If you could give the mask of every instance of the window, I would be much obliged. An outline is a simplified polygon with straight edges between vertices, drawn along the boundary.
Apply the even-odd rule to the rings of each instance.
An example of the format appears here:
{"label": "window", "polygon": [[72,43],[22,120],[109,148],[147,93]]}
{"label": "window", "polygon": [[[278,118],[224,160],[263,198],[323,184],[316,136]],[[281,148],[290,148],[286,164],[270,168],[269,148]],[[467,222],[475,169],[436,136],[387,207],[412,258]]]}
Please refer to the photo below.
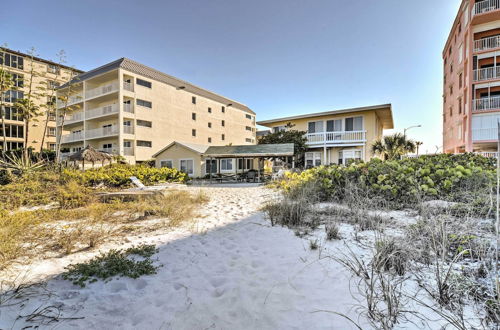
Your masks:
{"label": "window", "polygon": [[21,91],[9,90],[4,93],[4,101],[7,102],[15,103],[18,99],[20,99],[24,98],[24,93]]}
{"label": "window", "polygon": [[221,108],[221,112],[224,113],[225,113],[225,106],[222,106]]}
{"label": "window", "polygon": [[328,120],[327,123],[327,132],[338,132],[342,131],[342,119],[337,119],[335,120]]}
{"label": "window", "polygon": [[59,87],[60,85],[60,83],[56,81],[50,80],[48,80],[47,83],[48,88],[51,89],[55,89]]}
{"label": "window", "polygon": [[453,64],[450,64],[450,73],[453,73]]}
{"label": "window", "polygon": [[138,98],[136,102],[138,106],[146,107],[148,108],[152,108],[152,102],[139,99]]}
{"label": "window", "polygon": [[56,135],[56,128],[54,127],[48,127],[47,130],[47,136],[51,137],[55,137]]}
{"label": "window", "polygon": [[112,149],[113,145],[112,147],[112,143],[106,143],[102,145],[102,149],[106,150],[107,149]]}
{"label": "window", "polygon": [[136,142],[138,147],[147,147],[151,148],[152,146],[152,142],[150,141],[137,140],[137,142]]}
{"label": "window", "polygon": [[141,126],[151,128],[152,126],[152,122],[150,121],[140,120],[135,121],[137,122],[137,126]]}
{"label": "window", "polygon": [[454,94],[453,93],[453,85],[450,85],[449,88],[450,95]]}
{"label": "window", "polygon": [[[6,124],[5,127],[5,132],[6,137],[23,138],[24,138],[24,126],[22,125],[10,125]],[[0,126],[0,136],[3,136],[3,133],[2,126]]]}
{"label": "window", "polygon": [[123,147],[126,148],[131,148],[132,146],[132,142],[130,141],[124,141],[123,143]]}
{"label": "window", "polygon": [[252,169],[252,159],[238,159],[238,170],[247,170]]}
{"label": "window", "polygon": [[348,131],[361,131],[363,128],[363,117],[353,117],[349,118],[346,118],[345,121],[345,130]]}
{"label": "window", "polygon": [[15,87],[23,87],[24,85],[24,75],[20,74],[12,73],[10,73],[12,77],[13,82]]}
{"label": "window", "polygon": [[351,149],[353,150],[343,150],[339,152],[339,164],[342,164],[347,165],[353,160],[361,160],[361,156],[362,156],[361,150]]}
{"label": "window", "polygon": [[460,123],[458,124],[457,135],[457,139],[462,140],[463,131],[462,128],[462,123]]}
{"label": "window", "polygon": [[180,169],[181,171],[186,173],[189,175],[193,175],[194,173],[194,161],[191,159],[181,159],[180,162]]}
{"label": "window", "polygon": [[458,113],[461,114],[462,112],[462,100],[460,97],[458,100]]}
{"label": "window", "polygon": [[196,120],[196,113],[192,113],[192,120]]}
{"label": "window", "polygon": [[212,113],[212,110],[209,106],[208,109],[208,113]]}
{"label": "window", "polygon": [[248,143],[253,143],[254,142],[253,139],[249,138],[247,138],[244,140]]}
{"label": "window", "polygon": [[160,167],[173,168],[173,161],[171,160],[161,160],[160,163]]}
{"label": "window", "polygon": [[221,140],[224,141],[225,139],[225,134],[222,134],[221,136]]}
{"label": "window", "polygon": [[0,65],[5,63],[5,65],[13,68],[24,69],[24,59],[23,57],[10,54],[2,52],[0,52]]}
{"label": "window", "polygon": [[221,126],[225,127],[223,126],[225,126],[225,122],[223,119],[221,122]]}
{"label": "window", "polygon": [[138,78],[136,78],[136,81],[137,85],[143,86],[148,88],[152,88],[152,83],[148,81],[143,80]]}
{"label": "window", "polygon": [[208,122],[208,128],[212,128],[212,123],[210,122]]}
{"label": "window", "polygon": [[212,138],[210,137],[208,137],[208,143],[211,143],[212,142]]}
{"label": "window", "polygon": [[5,119],[10,120],[19,121],[23,121],[23,119],[21,113],[17,108],[13,107],[4,107],[5,115]]}
{"label": "window", "polygon": [[233,159],[221,159],[220,163],[221,169],[221,171],[232,171],[233,169]]}
{"label": "window", "polygon": [[196,129],[192,129],[192,136],[195,137],[196,137]]}
{"label": "window", "polygon": [[308,168],[321,165],[321,152],[306,152],[305,157],[306,168]]}
{"label": "window", "polygon": [[450,118],[453,114],[452,107],[449,108],[449,112]]}
{"label": "window", "polygon": [[247,119],[252,119],[252,116],[248,114],[245,115]]}
{"label": "window", "polygon": [[452,53],[452,48],[450,45],[449,51],[449,55],[453,54]]}
{"label": "window", "polygon": [[248,131],[252,131],[252,128],[248,126],[247,125],[245,129]]}
{"label": "window", "polygon": [[459,89],[461,89],[463,85],[462,81],[463,79],[463,73],[460,73],[459,76]]}
{"label": "window", "polygon": [[56,112],[54,111],[49,111],[48,114],[48,120],[51,121],[55,121],[56,119]]}
{"label": "window", "polygon": [[273,132],[273,133],[277,133],[282,131],[286,131],[286,126],[282,125],[281,126],[277,126],[272,128]]}
{"label": "window", "polygon": [[192,104],[196,104],[196,97],[194,96],[192,96]]}
{"label": "window", "polygon": [[207,159],[205,163],[205,170],[206,174],[210,174],[210,172],[213,173],[217,173],[217,160],[213,159]]}
{"label": "window", "polygon": [[48,64],[47,67],[47,72],[55,74],[59,74],[60,73],[60,69],[58,65],[52,64]]}
{"label": "window", "polygon": [[458,55],[458,62],[461,63],[462,63],[463,59],[463,45],[462,43],[459,47],[458,52],[459,52]]}
{"label": "window", "polygon": [[319,133],[324,131],[323,126],[323,121],[317,121],[313,122],[309,122],[308,125],[308,133]]}
{"label": "window", "polygon": [[56,144],[54,143],[49,143],[49,148],[48,146],[49,150],[54,151],[56,150]]}

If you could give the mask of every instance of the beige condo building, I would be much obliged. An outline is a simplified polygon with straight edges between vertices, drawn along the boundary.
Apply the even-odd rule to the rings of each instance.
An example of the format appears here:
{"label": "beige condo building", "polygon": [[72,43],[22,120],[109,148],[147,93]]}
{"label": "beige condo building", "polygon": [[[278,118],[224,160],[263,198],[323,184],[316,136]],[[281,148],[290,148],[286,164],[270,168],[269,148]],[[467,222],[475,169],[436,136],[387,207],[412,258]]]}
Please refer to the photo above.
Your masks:
{"label": "beige condo building", "polygon": [[69,95],[67,102],[58,102],[58,128],[62,133],[60,144],[63,156],[81,149],[89,145],[96,149],[123,156],[129,164],[151,160],[153,155],[169,144],[175,141],[191,144],[208,145],[249,145],[256,144],[255,113],[245,105],[156,70],[126,58],[122,58],[77,76],[72,82],[61,87],[58,91],[58,95]]}
{"label": "beige condo building", "polygon": [[[56,113],[47,113],[46,104],[55,100],[50,97],[55,97],[55,93],[50,90],[58,87],[71,79],[70,77],[83,72],[78,70],[47,60],[16,51],[2,48],[0,51],[0,66],[5,70],[11,74],[15,82],[16,88],[5,93],[3,100],[6,131],[7,150],[14,150],[24,147],[26,128],[22,117],[14,105],[17,100],[23,98],[28,90],[28,84],[33,66],[36,74],[33,78],[33,83],[32,90],[46,95],[35,100],[35,104],[40,107],[40,116],[31,121],[28,131],[28,139],[27,147],[31,147],[35,151],[39,151],[43,142],[43,149],[55,150],[56,146]],[[3,136],[2,127],[0,124],[0,150],[3,146]],[[41,91],[40,87],[46,89],[46,91]]]}

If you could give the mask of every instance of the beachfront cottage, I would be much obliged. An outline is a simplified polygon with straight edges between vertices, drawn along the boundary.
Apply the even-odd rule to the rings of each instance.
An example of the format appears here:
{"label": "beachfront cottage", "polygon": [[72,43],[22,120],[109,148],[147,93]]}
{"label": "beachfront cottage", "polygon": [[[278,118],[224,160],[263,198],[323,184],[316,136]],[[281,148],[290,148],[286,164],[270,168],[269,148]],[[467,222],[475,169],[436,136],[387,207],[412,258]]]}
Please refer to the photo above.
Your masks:
{"label": "beachfront cottage", "polygon": [[307,167],[332,164],[345,164],[352,159],[368,160],[375,156],[370,152],[370,147],[375,140],[381,138],[384,130],[394,128],[391,104],[381,105],[357,108],[327,111],[261,121],[257,122],[257,124],[271,128],[273,132],[290,129],[306,132],[308,149],[305,155],[305,162]]}
{"label": "beachfront cottage", "polygon": [[293,159],[294,153],[294,144],[239,145],[215,146],[201,145],[174,141],[162,149],[154,155],[156,168],[164,167],[175,168],[187,173],[191,177],[206,177],[211,175],[209,174],[236,175],[241,174],[249,171],[254,170],[260,173],[264,168],[264,160],[277,159]]}

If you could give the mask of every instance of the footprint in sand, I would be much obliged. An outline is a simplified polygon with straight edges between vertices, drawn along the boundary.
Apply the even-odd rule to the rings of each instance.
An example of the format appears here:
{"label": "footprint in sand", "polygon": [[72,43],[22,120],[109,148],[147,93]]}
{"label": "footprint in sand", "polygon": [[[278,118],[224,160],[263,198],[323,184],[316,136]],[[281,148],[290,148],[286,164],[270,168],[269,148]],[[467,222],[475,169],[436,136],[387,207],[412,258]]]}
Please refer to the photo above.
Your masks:
{"label": "footprint in sand", "polygon": [[140,290],[144,289],[147,285],[148,284],[146,280],[142,279],[138,279],[134,281],[134,286],[136,290]]}
{"label": "footprint in sand", "polygon": [[126,283],[119,281],[114,281],[109,284],[109,290],[111,293],[115,293],[127,290],[128,289]]}
{"label": "footprint in sand", "polygon": [[214,287],[217,288],[221,286],[226,283],[227,279],[224,277],[215,277],[210,280],[210,284]]}
{"label": "footprint in sand", "polygon": [[223,288],[216,288],[212,293],[212,297],[217,298],[218,298],[224,295],[225,291],[225,289]]}

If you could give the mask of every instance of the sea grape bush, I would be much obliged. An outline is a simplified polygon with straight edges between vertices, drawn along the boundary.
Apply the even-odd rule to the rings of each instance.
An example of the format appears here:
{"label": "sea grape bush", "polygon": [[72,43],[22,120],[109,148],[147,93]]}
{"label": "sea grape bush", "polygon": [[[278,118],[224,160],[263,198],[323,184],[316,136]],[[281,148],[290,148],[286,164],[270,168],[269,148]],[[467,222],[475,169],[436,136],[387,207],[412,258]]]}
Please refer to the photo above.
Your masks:
{"label": "sea grape bush", "polygon": [[467,182],[474,181],[474,189],[489,189],[494,182],[495,174],[495,160],[470,153],[457,155],[444,154],[424,156],[399,160],[383,161],[379,159],[373,159],[368,162],[351,163],[347,166],[334,165],[317,167],[298,173],[287,173],[285,179],[277,183],[279,187],[291,194],[305,185],[314,183],[320,198],[324,200],[331,199],[340,201],[345,198],[346,188],[349,184],[354,184],[365,191],[367,197],[378,198],[405,206],[416,202],[416,198],[425,199],[434,199],[457,200],[456,191],[465,187]]}
{"label": "sea grape bush", "polygon": [[138,165],[134,166],[122,164],[113,164],[106,166],[87,170],[83,172],[81,171],[66,169],[62,172],[64,176],[74,179],[87,186],[94,186],[99,184],[103,184],[110,187],[121,187],[131,185],[130,177],[135,176],[146,185],[168,182],[185,183],[189,178],[187,174],[176,169],[165,168],[157,168]]}

